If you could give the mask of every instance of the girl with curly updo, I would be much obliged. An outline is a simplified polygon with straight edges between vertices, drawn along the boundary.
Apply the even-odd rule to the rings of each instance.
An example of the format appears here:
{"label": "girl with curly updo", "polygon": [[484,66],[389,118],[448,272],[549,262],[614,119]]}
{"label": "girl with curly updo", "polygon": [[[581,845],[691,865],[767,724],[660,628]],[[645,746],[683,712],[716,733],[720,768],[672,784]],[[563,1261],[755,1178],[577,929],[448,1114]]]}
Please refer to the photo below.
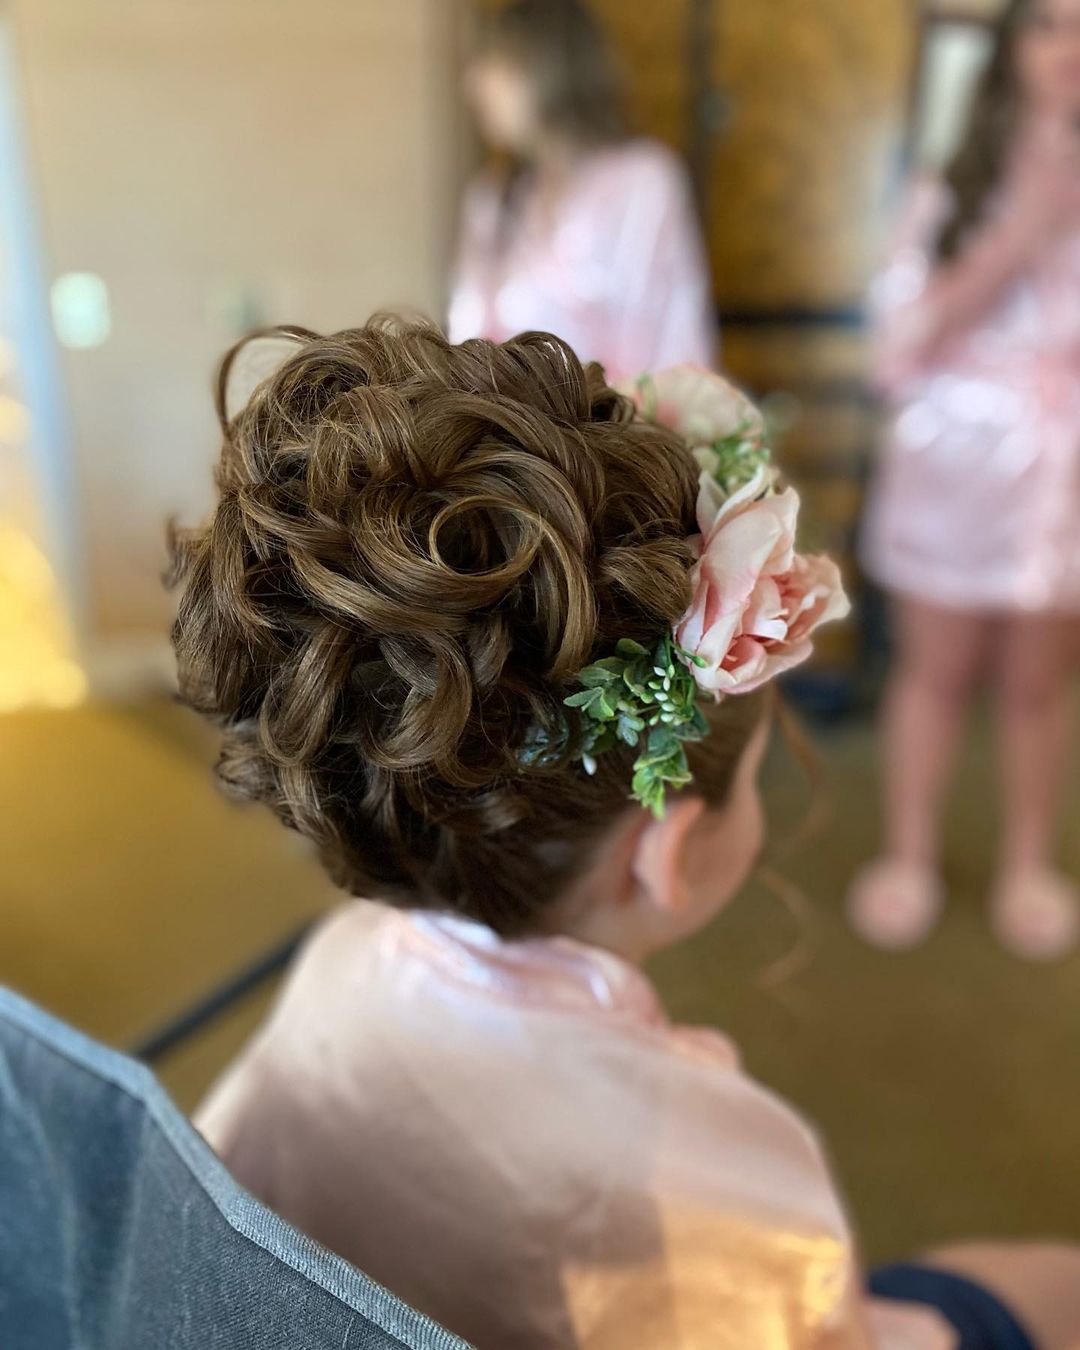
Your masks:
{"label": "girl with curly updo", "polygon": [[[755,861],[763,831],[756,779],[767,731],[770,677],[806,656],[814,627],[845,610],[835,566],[794,551],[796,495],[775,481],[755,410],[718,377],[682,368],[640,381],[626,398],[548,334],[452,346],[431,327],[378,322],[325,339],[297,329],[243,345],[222,368],[220,497],[210,523],[173,541],[180,600],[174,635],[183,695],[222,729],[221,779],[239,797],[260,801],[316,845],[333,879],[352,896],[310,939],[271,1018],[199,1112],[199,1126],[242,1182],[291,1221],[483,1350],[523,1347],[787,1347],[944,1346],[948,1300],[1021,1338],[1018,1324],[984,1288],[929,1266],[882,1273],[876,1304],[863,1297],[846,1220],[817,1141],[796,1114],[742,1073],[734,1047],[714,1032],[671,1026],[639,965],[643,957],[699,929],[731,899]],[[994,1259],[979,1250],[956,1258],[970,1276]]]}

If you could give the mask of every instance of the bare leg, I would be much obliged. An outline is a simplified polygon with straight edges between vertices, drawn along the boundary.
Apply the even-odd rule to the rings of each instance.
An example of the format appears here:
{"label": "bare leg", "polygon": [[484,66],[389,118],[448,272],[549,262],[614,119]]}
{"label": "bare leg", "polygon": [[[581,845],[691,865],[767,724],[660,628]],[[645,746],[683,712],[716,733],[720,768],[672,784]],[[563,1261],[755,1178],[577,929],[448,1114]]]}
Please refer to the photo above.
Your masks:
{"label": "bare leg", "polygon": [[1049,960],[1063,955],[1074,946],[1080,931],[1075,896],[1069,883],[1052,871],[1052,860],[1071,739],[1073,700],[1069,678],[1075,624],[1055,618],[1010,620],[1003,630],[996,675],[1003,824],[998,880],[993,903],[993,919],[1000,938],[1016,954]]}
{"label": "bare leg", "polygon": [[887,856],[920,867],[937,868],[942,796],[975,685],[987,655],[990,624],[985,617],[942,610],[906,600],[898,606],[898,652],[896,668],[886,696],[883,722],[885,843]]}
{"label": "bare leg", "polygon": [[972,1243],[953,1246],[933,1253],[925,1262],[971,1279],[999,1297],[1026,1329],[1040,1350],[1077,1350],[1080,1345],[1080,1248],[1044,1243]]}
{"label": "bare leg", "polygon": [[944,610],[909,600],[897,605],[897,663],[885,700],[882,729],[885,826],[885,854],[856,878],[849,899],[849,912],[854,929],[874,945],[899,950],[914,946],[926,936],[938,917],[944,894],[937,874],[942,796],[971,697],[987,654],[991,625],[984,616]]}
{"label": "bare leg", "polygon": [[1003,813],[1003,828],[1000,863],[1003,873],[1047,867],[1051,858],[1070,747],[1073,699],[1069,681],[1070,653],[1073,625],[1058,619],[1011,620],[1004,629],[996,676]]}

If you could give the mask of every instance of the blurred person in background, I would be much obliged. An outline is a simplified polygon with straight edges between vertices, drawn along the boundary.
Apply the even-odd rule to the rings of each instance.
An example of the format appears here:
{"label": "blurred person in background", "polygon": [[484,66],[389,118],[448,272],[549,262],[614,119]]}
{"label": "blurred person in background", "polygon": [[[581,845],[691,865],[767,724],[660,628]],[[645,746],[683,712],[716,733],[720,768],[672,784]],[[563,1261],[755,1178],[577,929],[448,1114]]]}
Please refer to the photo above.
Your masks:
{"label": "blurred person in background", "polygon": [[876,378],[896,413],[869,507],[864,543],[866,567],[896,600],[897,656],[884,716],[886,833],[884,855],[858,877],[849,900],[854,926],[870,942],[896,949],[914,946],[932,930],[944,903],[939,860],[942,791],[975,684],[986,676],[993,685],[999,739],[1002,818],[990,921],[1009,950],[1032,959],[1061,957],[1077,944],[1078,914],[1075,887],[1052,868],[1052,850],[1070,742],[1071,671],[1080,601],[1080,0],[1011,0],[1000,23],[994,51],[976,96],[966,137],[942,178],[917,180],[892,258],[871,297],[877,320]]}
{"label": "blurred person in background", "polygon": [[566,339],[582,359],[602,361],[613,379],[685,361],[709,366],[715,361],[717,336],[708,270],[687,174],[673,153],[656,141],[630,137],[624,125],[616,65],[596,23],[580,0],[515,0],[490,20],[465,77],[465,92],[492,157],[465,194],[449,312],[449,336],[456,342],[478,336],[500,341],[526,329],[547,329]]}

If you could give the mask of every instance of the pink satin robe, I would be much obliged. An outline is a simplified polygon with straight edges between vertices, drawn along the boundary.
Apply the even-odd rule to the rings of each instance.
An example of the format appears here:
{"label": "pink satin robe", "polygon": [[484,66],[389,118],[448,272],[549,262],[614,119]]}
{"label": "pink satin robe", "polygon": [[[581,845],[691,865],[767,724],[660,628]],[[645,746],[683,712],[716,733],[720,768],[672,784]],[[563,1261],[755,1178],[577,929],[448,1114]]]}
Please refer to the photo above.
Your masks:
{"label": "pink satin robe", "polygon": [[[887,370],[882,381],[895,411],[869,502],[862,545],[868,573],[890,590],[948,608],[972,611],[1080,613],[1080,220],[1076,229],[1045,250],[936,355],[898,374]],[[894,254],[871,292],[878,328],[879,366],[893,366],[896,350],[936,317],[927,287],[932,267],[932,246],[949,205],[944,187],[934,179],[917,182]],[[996,209],[1010,210],[1007,188]]]}
{"label": "pink satin robe", "polygon": [[867,1346],[936,1347],[900,1312],[887,1315],[889,1334],[869,1335],[845,1218],[815,1136],[791,1109],[741,1072],[734,1049],[716,1032],[671,1026],[645,976],[608,953],[562,938],[506,943],[477,924],[354,901],[329,916],[304,951],[271,1018],[213,1092],[195,1121],[241,1183],[302,1229],[482,1350],[629,1350],[859,1350]]}
{"label": "pink satin robe", "polygon": [[455,343],[476,336],[502,341],[530,328],[550,331],[566,340],[582,360],[600,360],[612,381],[686,362],[711,366],[716,360],[716,325],[707,264],[685,171],[672,153],[657,142],[637,140],[589,153],[575,167],[555,204],[526,192],[506,221],[498,187],[487,177],[474,182],[465,196],[449,311],[449,335]]}

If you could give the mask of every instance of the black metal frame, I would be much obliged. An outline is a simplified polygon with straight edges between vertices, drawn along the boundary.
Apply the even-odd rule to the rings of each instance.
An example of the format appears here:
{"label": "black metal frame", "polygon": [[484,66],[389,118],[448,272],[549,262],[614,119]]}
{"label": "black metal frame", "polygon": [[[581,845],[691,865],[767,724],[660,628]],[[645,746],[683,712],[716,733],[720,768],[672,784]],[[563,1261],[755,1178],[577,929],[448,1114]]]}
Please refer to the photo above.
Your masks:
{"label": "black metal frame", "polygon": [[803,329],[821,327],[837,329],[859,329],[864,325],[865,315],[862,304],[853,304],[816,307],[810,306],[781,306],[758,309],[718,308],[718,316],[721,328],[798,328]]}
{"label": "black metal frame", "polygon": [[712,59],[718,0],[691,0],[687,13],[685,40],[685,57],[688,74],[689,95],[686,113],[686,156],[700,211],[704,212],[708,198],[705,189],[708,176],[711,142],[721,120],[722,95],[715,82]]}
{"label": "black metal frame", "polygon": [[281,973],[296,954],[314,925],[312,920],[282,942],[253,960],[187,1009],[137,1042],[131,1051],[134,1056],[149,1063],[154,1063],[268,980]]}

